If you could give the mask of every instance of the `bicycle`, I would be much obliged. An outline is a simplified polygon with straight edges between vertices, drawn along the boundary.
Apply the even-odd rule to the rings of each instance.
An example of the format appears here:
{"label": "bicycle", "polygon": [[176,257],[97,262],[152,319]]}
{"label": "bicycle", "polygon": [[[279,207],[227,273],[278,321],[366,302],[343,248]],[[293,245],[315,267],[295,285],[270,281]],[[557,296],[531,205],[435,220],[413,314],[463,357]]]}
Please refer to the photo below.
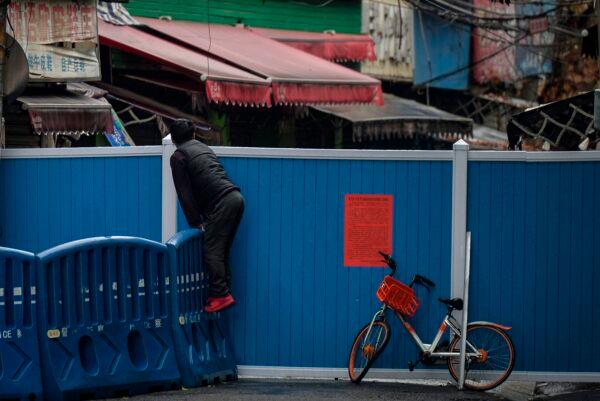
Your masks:
{"label": "bicycle", "polygon": [[[459,381],[461,327],[453,315],[454,310],[459,311],[463,309],[463,299],[437,299],[447,306],[448,311],[432,343],[424,344],[408,321],[416,312],[420,305],[412,287],[417,284],[426,288],[428,292],[435,287],[435,283],[423,276],[416,274],[409,286],[393,278],[397,268],[396,263],[390,255],[380,252],[392,272],[385,276],[377,292],[377,296],[383,306],[376,312],[371,321],[360,330],[353,343],[349,358],[348,372],[352,382],[359,384],[387,345],[391,334],[390,326],[386,321],[386,313],[390,308],[395,314],[420,350],[420,356],[416,363],[409,362],[409,370],[413,371],[419,363],[429,365],[445,359],[450,373],[454,380]],[[467,352],[465,352],[465,377],[464,388],[483,391],[492,389],[505,381],[512,371],[515,361],[515,351],[512,341],[507,333],[511,328],[496,323],[480,321],[470,323],[467,327]],[[449,327],[452,334],[448,347],[440,346],[441,338]]]}

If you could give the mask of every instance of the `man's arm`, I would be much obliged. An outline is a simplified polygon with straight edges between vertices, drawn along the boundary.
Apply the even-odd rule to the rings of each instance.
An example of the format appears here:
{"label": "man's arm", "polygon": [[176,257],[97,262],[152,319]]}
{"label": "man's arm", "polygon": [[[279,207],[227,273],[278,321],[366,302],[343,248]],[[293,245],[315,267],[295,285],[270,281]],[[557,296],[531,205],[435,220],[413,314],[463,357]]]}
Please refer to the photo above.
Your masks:
{"label": "man's arm", "polygon": [[187,170],[185,154],[176,150],[170,159],[173,179],[179,201],[184,212],[187,221],[190,226],[196,228],[200,228],[202,224],[202,217],[197,205],[193,190],[192,183]]}

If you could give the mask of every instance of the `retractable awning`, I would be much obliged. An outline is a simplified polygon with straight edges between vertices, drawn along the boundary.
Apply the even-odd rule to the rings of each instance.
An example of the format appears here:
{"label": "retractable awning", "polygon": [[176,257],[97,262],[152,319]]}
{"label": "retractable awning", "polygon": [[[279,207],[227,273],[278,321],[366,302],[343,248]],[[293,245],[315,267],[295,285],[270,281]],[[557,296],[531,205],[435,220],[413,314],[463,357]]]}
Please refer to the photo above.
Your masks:
{"label": "retractable awning", "polygon": [[267,106],[271,104],[270,88],[268,80],[205,55],[143,31],[131,26],[118,26],[99,20],[99,36],[101,44],[154,61],[177,70],[197,76],[199,80],[205,81],[206,93],[209,100],[220,103],[247,105],[260,105]]}
{"label": "retractable awning", "polygon": [[372,103],[381,104],[383,100],[380,81],[357,72],[296,49],[258,34],[246,28],[213,24],[209,25],[191,22],[138,18],[139,21],[159,33],[190,48],[206,53],[229,64],[271,81],[273,103],[282,105],[358,103]]}
{"label": "retractable awning", "polygon": [[263,28],[251,28],[252,31],[269,38],[324,59],[332,61],[375,61],[375,47],[374,42],[370,36],[366,35],[341,34],[330,32],[321,33],[298,31],[269,29]]}
{"label": "retractable awning", "polygon": [[343,105],[335,106],[313,106],[315,110],[332,115],[347,122],[352,125],[353,140],[357,142],[401,138],[411,138],[417,135],[450,140],[472,136],[473,121],[468,118],[459,116],[407,99],[402,98],[389,94],[384,94],[385,105],[380,107],[370,105],[366,106]]}
{"label": "retractable awning", "polygon": [[107,102],[66,91],[60,93],[52,94],[22,96],[16,99],[22,104],[22,108],[28,112],[33,131],[38,134],[87,135],[105,133],[113,133],[113,122],[111,114],[111,105]]}

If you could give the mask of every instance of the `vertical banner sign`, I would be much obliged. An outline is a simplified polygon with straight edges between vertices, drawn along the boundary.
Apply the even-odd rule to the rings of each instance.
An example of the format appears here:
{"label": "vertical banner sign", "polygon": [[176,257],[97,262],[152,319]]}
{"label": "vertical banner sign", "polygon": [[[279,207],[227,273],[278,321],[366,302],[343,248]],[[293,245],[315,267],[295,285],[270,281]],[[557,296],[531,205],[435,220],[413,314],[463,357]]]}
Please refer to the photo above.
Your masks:
{"label": "vertical banner sign", "polygon": [[344,266],[353,267],[382,267],[387,266],[382,261],[379,251],[392,254],[393,204],[393,195],[373,195],[347,194],[345,198],[344,213]]}

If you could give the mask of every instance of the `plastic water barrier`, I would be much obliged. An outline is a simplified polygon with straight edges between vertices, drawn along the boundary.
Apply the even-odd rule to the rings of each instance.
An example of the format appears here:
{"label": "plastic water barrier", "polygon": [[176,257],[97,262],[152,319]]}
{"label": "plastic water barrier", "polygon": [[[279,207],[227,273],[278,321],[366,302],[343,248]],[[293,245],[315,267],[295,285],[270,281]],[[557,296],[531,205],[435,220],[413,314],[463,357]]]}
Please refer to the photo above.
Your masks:
{"label": "plastic water barrier", "polygon": [[45,400],[56,400],[124,396],[179,387],[180,380],[170,331],[171,287],[171,264],[168,259],[166,246],[149,240],[126,237],[89,238],[65,244],[43,252],[37,256],[39,280],[38,330]]}
{"label": "plastic water barrier", "polygon": [[38,339],[36,329],[36,289],[35,256],[30,253],[12,249],[0,247],[0,386],[0,394],[2,399],[17,399],[28,400],[41,399],[42,391],[40,363],[38,352]]}
{"label": "plastic water barrier", "polygon": [[221,314],[204,314],[202,308],[206,301],[207,278],[202,265],[202,233],[198,230],[186,230],[176,235],[165,245],[144,239],[129,237],[101,237],[70,242],[45,251],[37,255],[0,246],[0,399],[45,400],[74,400],[131,395],[180,387],[191,387],[237,378],[236,364]]}
{"label": "plastic water barrier", "polygon": [[190,229],[178,233],[167,242],[167,246],[171,263],[174,267],[172,273],[172,300],[173,332],[176,354],[184,386],[193,387],[221,380],[230,380],[237,376],[236,364],[232,349],[225,334],[224,321],[219,313],[213,314],[206,314],[202,312],[202,308],[206,301],[207,276],[204,271],[202,264],[202,231],[195,229]]}

